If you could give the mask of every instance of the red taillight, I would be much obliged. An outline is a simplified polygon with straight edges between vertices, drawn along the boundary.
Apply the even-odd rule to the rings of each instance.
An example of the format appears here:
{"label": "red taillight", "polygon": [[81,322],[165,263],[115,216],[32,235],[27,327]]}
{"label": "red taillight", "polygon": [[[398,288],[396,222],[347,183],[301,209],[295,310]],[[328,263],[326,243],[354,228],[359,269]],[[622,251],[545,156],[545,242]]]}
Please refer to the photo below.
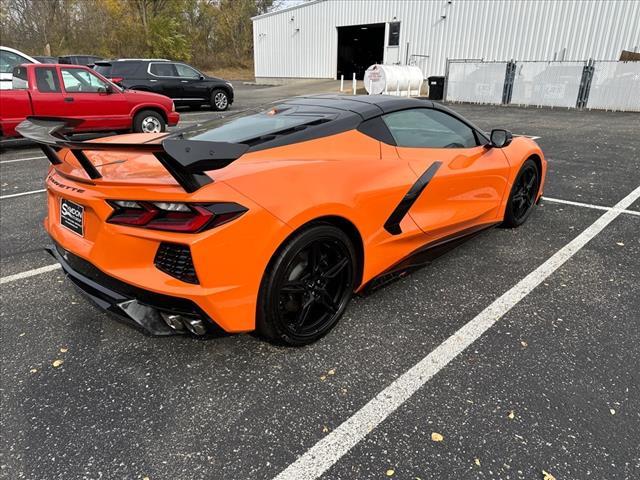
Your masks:
{"label": "red taillight", "polygon": [[189,233],[194,233],[220,225],[236,218],[244,213],[247,209],[237,204],[231,203],[194,204],[188,203],[115,200],[107,202],[115,209],[108,219],[108,223],[146,228],[167,231]]}
{"label": "red taillight", "polygon": [[113,77],[109,79],[112,82],[118,84],[124,80],[124,78],[122,77]]}

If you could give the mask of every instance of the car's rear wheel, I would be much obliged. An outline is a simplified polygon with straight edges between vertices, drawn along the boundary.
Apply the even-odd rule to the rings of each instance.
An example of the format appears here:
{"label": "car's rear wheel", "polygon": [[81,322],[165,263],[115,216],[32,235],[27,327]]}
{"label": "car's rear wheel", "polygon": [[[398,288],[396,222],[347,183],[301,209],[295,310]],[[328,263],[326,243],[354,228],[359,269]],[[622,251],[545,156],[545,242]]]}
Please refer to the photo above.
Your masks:
{"label": "car's rear wheel", "polygon": [[150,110],[144,110],[135,115],[133,125],[133,131],[137,133],[160,133],[166,131],[166,123],[162,116],[157,112]]}
{"label": "car's rear wheel", "polygon": [[257,317],[257,332],[273,342],[296,346],[312,343],[332,329],[343,314],[352,296],[354,285],[356,266],[356,257],[353,245],[345,233],[332,225],[324,224],[317,224],[302,231],[289,240],[276,254],[264,276],[260,290]]}
{"label": "car's rear wheel", "polygon": [[524,163],[515,179],[508,201],[506,208],[503,226],[511,228],[517,227],[523,224],[527,219],[531,213],[535,204],[540,184],[540,173],[536,164],[532,159],[528,159]]}
{"label": "car's rear wheel", "polygon": [[224,90],[220,89],[214,89],[211,94],[211,100],[210,104],[212,108],[217,111],[223,111],[228,109],[229,105],[229,99],[228,95]]}

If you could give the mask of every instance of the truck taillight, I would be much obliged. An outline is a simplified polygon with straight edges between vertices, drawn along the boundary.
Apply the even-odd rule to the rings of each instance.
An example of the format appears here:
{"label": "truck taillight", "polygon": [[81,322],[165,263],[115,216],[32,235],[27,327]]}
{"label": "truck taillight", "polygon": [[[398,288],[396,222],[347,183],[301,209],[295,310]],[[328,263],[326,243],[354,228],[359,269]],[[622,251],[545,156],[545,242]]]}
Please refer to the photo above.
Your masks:
{"label": "truck taillight", "polygon": [[114,210],[107,220],[108,223],[166,231],[188,233],[195,233],[221,225],[238,217],[248,210],[244,207],[235,203],[226,202],[205,204],[199,203],[165,202],[118,200],[109,200],[109,204]]}

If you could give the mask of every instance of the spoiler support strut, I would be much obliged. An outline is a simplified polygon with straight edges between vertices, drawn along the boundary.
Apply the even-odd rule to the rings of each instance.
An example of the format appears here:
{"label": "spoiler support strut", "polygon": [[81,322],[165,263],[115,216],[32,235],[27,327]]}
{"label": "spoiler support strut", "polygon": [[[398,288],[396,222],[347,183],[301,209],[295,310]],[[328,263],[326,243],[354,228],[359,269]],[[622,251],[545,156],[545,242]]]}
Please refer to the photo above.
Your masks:
{"label": "spoiler support strut", "polygon": [[71,151],[91,179],[96,179],[103,178],[91,161],[87,157],[82,150],[78,149],[71,149]]}

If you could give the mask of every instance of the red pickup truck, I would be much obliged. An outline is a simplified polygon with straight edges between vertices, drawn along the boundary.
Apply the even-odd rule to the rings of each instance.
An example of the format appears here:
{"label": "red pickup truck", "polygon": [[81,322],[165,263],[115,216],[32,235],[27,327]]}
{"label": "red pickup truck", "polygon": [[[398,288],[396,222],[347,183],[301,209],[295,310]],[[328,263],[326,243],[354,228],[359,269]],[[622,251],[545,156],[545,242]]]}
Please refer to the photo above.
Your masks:
{"label": "red pickup truck", "polygon": [[13,72],[13,90],[0,90],[0,137],[9,137],[18,136],[14,128],[28,116],[50,116],[72,118],[83,120],[72,132],[121,131],[129,131],[149,133],[157,133],[166,130],[167,125],[174,126],[179,122],[179,116],[171,99],[162,95],[152,93],[122,89],[86,66],[47,64],[26,64],[15,68]]}

